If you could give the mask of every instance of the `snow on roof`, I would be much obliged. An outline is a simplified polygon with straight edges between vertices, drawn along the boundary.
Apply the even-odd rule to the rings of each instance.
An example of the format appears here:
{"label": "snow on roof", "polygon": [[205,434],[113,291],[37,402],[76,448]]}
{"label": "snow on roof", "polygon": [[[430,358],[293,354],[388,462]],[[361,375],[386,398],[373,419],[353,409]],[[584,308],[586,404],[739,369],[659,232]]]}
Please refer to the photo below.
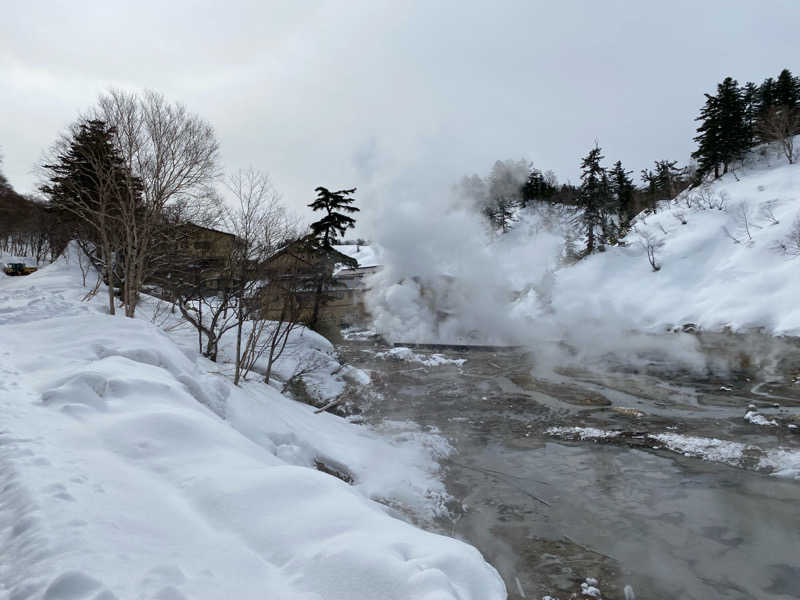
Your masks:
{"label": "snow on roof", "polygon": [[377,255],[375,247],[371,245],[365,245],[345,244],[333,246],[335,249],[344,254],[358,261],[358,267],[365,267],[376,266],[381,265],[377,259]]}

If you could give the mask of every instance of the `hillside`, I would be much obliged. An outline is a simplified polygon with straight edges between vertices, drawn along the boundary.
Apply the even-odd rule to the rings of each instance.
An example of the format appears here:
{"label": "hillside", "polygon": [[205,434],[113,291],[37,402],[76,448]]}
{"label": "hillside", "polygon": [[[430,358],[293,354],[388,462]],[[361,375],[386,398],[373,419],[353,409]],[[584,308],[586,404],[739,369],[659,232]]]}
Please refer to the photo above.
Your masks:
{"label": "hillside", "polygon": [[[655,331],[691,324],[710,330],[730,329],[736,331],[760,329],[779,335],[800,335],[800,262],[792,252],[800,240],[800,166],[787,164],[776,157],[754,153],[742,168],[708,185],[686,191],[671,201],[660,203],[655,214],[641,213],[636,219],[623,247],[613,247],[559,271],[551,300],[555,310],[569,312],[579,310],[610,319],[625,318],[633,328]],[[647,245],[654,249],[657,271],[652,268],[647,257]]]}
{"label": "hillside", "polygon": [[[425,532],[393,517],[390,510],[372,499],[383,499],[426,520],[439,510],[447,494],[438,478],[434,455],[448,452],[446,441],[399,422],[378,434],[327,413],[315,414],[310,406],[291,401],[269,386],[254,382],[238,388],[217,372],[221,367],[202,358],[181,330],[168,334],[151,322],[154,312],[145,300],[139,319],[107,316],[101,299],[82,301],[81,274],[73,255],[26,277],[0,279],[0,597],[58,600],[85,598],[254,598],[370,600],[387,597],[476,600],[505,598],[503,582],[475,549],[459,541]],[[351,474],[353,485],[313,468],[320,463]]]}
{"label": "hillside", "polygon": [[[479,214],[455,209],[446,215],[449,226],[444,230],[418,216],[425,213],[408,208],[386,215],[385,219],[410,234],[402,236],[386,232],[377,257],[387,268],[376,277],[369,300],[378,330],[394,340],[510,343],[535,345],[543,341],[570,341],[585,350],[619,337],[626,332],[660,333],[690,324],[700,329],[744,331],[757,329],[778,335],[800,335],[800,258],[796,257],[800,227],[800,165],[791,165],[773,148],[759,147],[734,171],[638,215],[623,242],[576,262],[566,260],[567,247],[580,248],[581,241],[574,238],[573,209],[540,204],[520,212],[513,229],[505,235],[488,234]],[[654,252],[657,271],[648,259],[648,245]]]}

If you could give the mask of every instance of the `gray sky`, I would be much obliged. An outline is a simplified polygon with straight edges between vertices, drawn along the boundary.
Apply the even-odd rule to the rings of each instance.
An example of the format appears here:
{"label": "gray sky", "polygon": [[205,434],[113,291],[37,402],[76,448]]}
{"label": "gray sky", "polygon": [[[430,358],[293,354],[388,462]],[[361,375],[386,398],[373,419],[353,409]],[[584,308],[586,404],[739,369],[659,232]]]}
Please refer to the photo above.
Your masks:
{"label": "gray sky", "polygon": [[525,157],[541,168],[554,170],[561,181],[577,178],[579,160],[597,138],[609,162],[619,159],[636,172],[660,158],[687,160],[702,95],[726,75],[758,82],[786,67],[798,72],[800,5],[796,0],[734,1],[484,1],[193,2],[50,2],[5,0],[0,11],[0,150],[4,157],[3,171],[19,192],[34,191],[32,168],[56,135],[109,86],[156,89],[200,114],[216,127],[225,169],[252,166],[267,171],[289,205],[299,208],[313,200],[313,187],[359,187],[358,199],[367,223],[377,204],[437,193],[465,173],[485,174],[496,159]]}

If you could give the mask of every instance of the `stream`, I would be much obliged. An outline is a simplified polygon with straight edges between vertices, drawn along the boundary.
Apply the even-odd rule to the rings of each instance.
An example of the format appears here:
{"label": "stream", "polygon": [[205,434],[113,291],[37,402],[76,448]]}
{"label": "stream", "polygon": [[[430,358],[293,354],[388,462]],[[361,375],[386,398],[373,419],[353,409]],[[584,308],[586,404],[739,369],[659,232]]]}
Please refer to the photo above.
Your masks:
{"label": "stream", "polygon": [[[472,543],[499,570],[511,598],[587,598],[586,578],[594,578],[603,598],[674,599],[800,599],[800,478],[773,475],[763,456],[800,456],[800,348],[793,343],[769,350],[769,369],[764,361],[766,341],[707,336],[702,349],[726,369],[701,373],[654,362],[648,365],[609,364],[602,369],[571,366],[538,373],[534,356],[521,349],[415,349],[402,357],[373,342],[347,342],[339,349],[342,359],[370,373],[373,383],[357,402],[366,423],[379,424],[383,419],[408,420],[445,437],[455,450],[441,462],[444,480],[452,497],[447,517],[421,525]],[[688,457],[652,436],[667,433],[694,438],[731,440],[746,446],[742,456]],[[776,425],[760,425],[743,418],[750,410]],[[581,438],[580,431],[615,432],[614,436]]]}

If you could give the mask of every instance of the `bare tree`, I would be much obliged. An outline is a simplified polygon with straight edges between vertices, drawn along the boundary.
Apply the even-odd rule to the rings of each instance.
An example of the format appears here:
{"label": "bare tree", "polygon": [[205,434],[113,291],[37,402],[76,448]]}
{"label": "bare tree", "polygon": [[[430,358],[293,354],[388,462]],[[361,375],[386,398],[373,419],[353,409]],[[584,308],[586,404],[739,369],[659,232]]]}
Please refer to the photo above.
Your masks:
{"label": "bare tree", "polygon": [[793,257],[800,256],[800,214],[798,214],[788,234],[782,239],[775,243],[775,249],[787,256]]}
{"label": "bare tree", "polygon": [[800,110],[785,106],[777,106],[769,109],[758,125],[758,131],[762,138],[768,141],[778,142],[789,164],[793,164],[797,157],[794,148],[794,137],[800,130]]}
{"label": "bare tree", "polygon": [[109,314],[115,314],[114,288],[115,278],[115,258],[121,245],[121,227],[123,217],[118,200],[121,195],[130,195],[135,201],[139,184],[122,166],[110,143],[115,131],[104,122],[99,120],[82,119],[71,126],[69,130],[60,137],[51,150],[52,160],[41,168],[48,179],[40,189],[49,196],[52,208],[73,220],[75,225],[69,233],[70,237],[93,241],[102,253],[92,255],[96,263],[101,262],[108,287]]}
{"label": "bare tree", "polygon": [[733,216],[737,224],[738,228],[747,238],[747,245],[752,245],[753,241],[751,233],[751,228],[761,229],[752,222],[751,213],[750,209],[746,202],[740,202],[735,208],[733,212]]}
{"label": "bare tree", "polygon": [[778,200],[771,200],[766,202],[761,206],[760,211],[760,215],[764,217],[770,225],[777,225],[781,222],[777,218],[774,213],[774,209],[778,202]]}
{"label": "bare tree", "polygon": [[[227,177],[226,186],[236,202],[235,207],[227,210],[227,221],[231,230],[237,237],[237,247],[239,254],[234,267],[238,270],[236,307],[237,313],[234,384],[238,385],[244,368],[245,374],[252,366],[257,345],[264,331],[265,325],[262,319],[254,318],[245,349],[241,346],[244,324],[252,312],[259,312],[259,288],[264,278],[261,267],[272,252],[294,234],[295,227],[268,176],[250,167],[236,172]],[[243,365],[247,356],[248,366]],[[275,337],[278,333],[274,332],[270,337]]]}
{"label": "bare tree", "polygon": [[662,247],[665,243],[663,239],[659,238],[649,231],[645,230],[637,230],[640,245],[646,250],[647,257],[653,271],[656,272],[661,269],[661,265],[657,263],[656,255],[656,251]]}
{"label": "bare tree", "polygon": [[183,105],[170,103],[159,92],[147,91],[140,94],[113,89],[100,97],[97,106],[92,112],[114,128],[118,147],[124,159],[128,172],[140,182],[141,199],[131,193],[118,199],[123,225],[123,251],[125,270],[123,298],[126,316],[134,316],[138,293],[153,264],[153,256],[164,239],[164,215],[170,203],[181,202],[185,203],[202,196],[217,177],[218,144],[213,128],[198,116],[189,112]]}
{"label": "bare tree", "polygon": [[251,316],[251,329],[241,355],[242,368],[241,373],[244,378],[254,367],[262,357],[265,361],[264,382],[269,383],[274,365],[286,349],[292,332],[304,326],[301,321],[302,316],[310,311],[311,296],[304,293],[303,278],[293,273],[284,273],[279,280],[269,281],[266,286],[258,291],[256,309]]}

